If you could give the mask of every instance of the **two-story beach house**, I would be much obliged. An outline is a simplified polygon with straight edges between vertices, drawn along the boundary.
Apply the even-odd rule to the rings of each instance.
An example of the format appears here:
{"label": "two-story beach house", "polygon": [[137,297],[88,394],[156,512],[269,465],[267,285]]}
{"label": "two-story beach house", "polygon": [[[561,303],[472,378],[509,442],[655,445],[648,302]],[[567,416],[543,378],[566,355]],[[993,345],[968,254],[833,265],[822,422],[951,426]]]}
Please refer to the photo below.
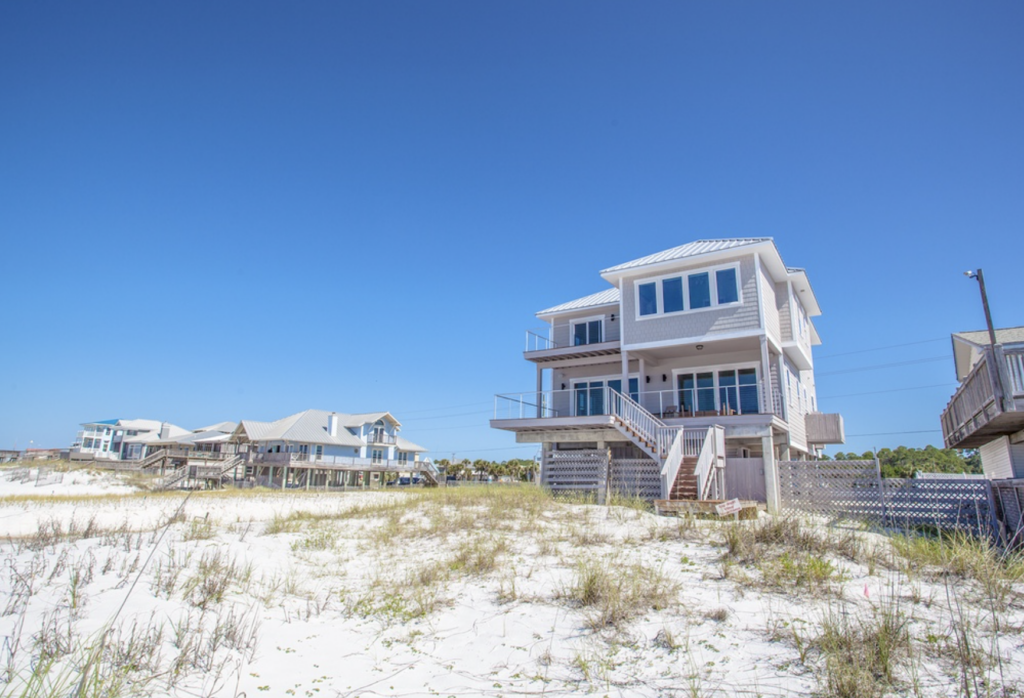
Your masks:
{"label": "two-story beach house", "polygon": [[189,434],[188,430],[159,420],[141,419],[113,419],[82,423],[70,450],[70,457],[74,459],[127,460],[137,460],[146,456],[148,446],[162,438],[180,437]]}
{"label": "two-story beach house", "polygon": [[979,449],[985,474],[992,480],[1024,479],[1024,326],[995,330],[995,344],[987,331],[960,332],[952,335],[953,352],[957,378],[960,385],[940,417],[946,448]]}
{"label": "two-story beach house", "polygon": [[805,270],[787,267],[771,238],[700,240],[601,270],[600,275],[611,288],[538,312],[546,326],[540,332],[528,332],[525,358],[536,366],[536,386],[530,392],[497,395],[492,427],[516,432],[517,441],[543,444],[541,482],[554,489],[589,489],[601,497],[611,489],[654,499],[720,499],[736,497],[764,501],[772,511],[778,504],[777,460],[800,460],[815,455],[823,445],[844,442],[841,416],[818,414],[811,347],[821,343],[811,319],[821,313]]}

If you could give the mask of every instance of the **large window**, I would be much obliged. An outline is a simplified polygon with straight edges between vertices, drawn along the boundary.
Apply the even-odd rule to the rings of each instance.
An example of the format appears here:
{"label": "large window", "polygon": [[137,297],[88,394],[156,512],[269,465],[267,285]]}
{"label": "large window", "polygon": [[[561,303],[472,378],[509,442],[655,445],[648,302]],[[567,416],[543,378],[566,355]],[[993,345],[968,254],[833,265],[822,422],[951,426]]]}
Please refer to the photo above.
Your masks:
{"label": "large window", "polygon": [[677,374],[677,384],[678,396],[681,412],[686,416],[707,416],[712,414],[725,415],[755,414],[760,412],[757,373],[755,368],[734,369]]}
{"label": "large window", "polygon": [[637,312],[640,318],[683,312],[694,311],[741,302],[738,277],[738,265],[733,264],[728,266],[663,277],[658,279],[641,282],[636,282]]}
{"label": "large window", "polygon": [[[580,381],[573,384],[575,411],[576,416],[589,416],[607,414],[607,407],[606,400],[609,396],[606,390],[607,387],[622,395],[622,379],[607,379]],[[628,385],[629,397],[639,403],[639,377],[630,377]]]}
{"label": "large window", "polygon": [[572,323],[573,346],[585,345],[599,343],[603,341],[603,319],[583,319]]}

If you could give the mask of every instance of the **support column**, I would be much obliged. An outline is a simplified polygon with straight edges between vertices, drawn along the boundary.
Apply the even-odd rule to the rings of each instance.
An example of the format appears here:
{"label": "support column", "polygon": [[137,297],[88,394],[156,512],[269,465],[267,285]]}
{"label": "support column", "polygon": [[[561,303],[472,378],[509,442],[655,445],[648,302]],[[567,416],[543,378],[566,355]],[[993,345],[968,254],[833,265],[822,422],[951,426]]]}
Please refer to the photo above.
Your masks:
{"label": "support column", "polygon": [[780,494],[777,469],[775,459],[773,436],[762,437],[762,456],[766,489],[766,499],[768,512],[774,516],[780,513]]}
{"label": "support column", "polygon": [[598,450],[603,452],[604,465],[599,469],[597,495],[597,503],[604,505],[607,501],[611,455],[610,448],[607,448],[605,441],[598,441],[597,446]]}
{"label": "support column", "polygon": [[536,417],[541,418],[544,416],[542,411],[543,399],[543,369],[541,365],[537,363],[536,370]]}
{"label": "support column", "polygon": [[624,348],[621,352],[622,360],[622,394],[629,396],[629,358],[628,353]]}
{"label": "support column", "polygon": [[648,408],[644,398],[646,379],[646,364],[645,359],[641,357],[638,361],[638,392],[639,402],[646,410]]}
{"label": "support column", "polygon": [[760,339],[762,380],[763,384],[763,398],[765,402],[763,408],[766,413],[774,413],[774,393],[771,381],[770,364],[767,335],[761,335]]}
{"label": "support column", "polygon": [[283,490],[286,489],[287,481],[289,473],[289,466],[285,465],[283,468],[281,489]]}

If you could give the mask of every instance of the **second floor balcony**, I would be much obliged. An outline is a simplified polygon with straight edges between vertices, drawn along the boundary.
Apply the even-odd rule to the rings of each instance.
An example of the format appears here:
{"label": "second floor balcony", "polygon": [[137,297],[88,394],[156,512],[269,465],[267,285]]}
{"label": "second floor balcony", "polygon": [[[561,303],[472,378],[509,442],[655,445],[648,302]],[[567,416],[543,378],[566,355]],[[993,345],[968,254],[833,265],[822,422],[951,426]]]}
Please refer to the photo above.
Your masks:
{"label": "second floor balcony", "polygon": [[606,317],[553,325],[545,328],[526,331],[524,355],[528,360],[535,361],[617,354],[620,349],[620,322],[611,319],[616,315]]}
{"label": "second floor balcony", "polygon": [[1024,348],[1005,349],[997,346],[994,354],[992,348],[986,348],[981,358],[960,385],[941,415],[941,420],[945,446],[949,448],[976,448],[999,436],[1011,434],[1024,429]]}

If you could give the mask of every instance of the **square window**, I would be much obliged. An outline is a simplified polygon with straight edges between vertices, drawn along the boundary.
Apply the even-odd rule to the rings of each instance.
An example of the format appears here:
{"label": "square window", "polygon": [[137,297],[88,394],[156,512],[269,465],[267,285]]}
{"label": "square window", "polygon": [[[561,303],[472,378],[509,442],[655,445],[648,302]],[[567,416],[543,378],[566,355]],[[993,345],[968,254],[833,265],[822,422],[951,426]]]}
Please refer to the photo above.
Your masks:
{"label": "square window", "polygon": [[716,273],[717,298],[718,304],[733,303],[739,301],[736,273],[736,268],[720,269]]}
{"label": "square window", "polygon": [[691,309],[711,307],[710,282],[709,273],[705,273],[693,274],[688,277],[688,287],[690,306]]}
{"label": "square window", "polygon": [[652,315],[658,313],[657,300],[657,289],[656,284],[652,282],[638,285],[639,305],[639,310],[640,316]]}
{"label": "square window", "polygon": [[664,311],[665,313],[682,311],[684,309],[683,296],[683,286],[681,277],[676,277],[663,280],[662,285]]}

